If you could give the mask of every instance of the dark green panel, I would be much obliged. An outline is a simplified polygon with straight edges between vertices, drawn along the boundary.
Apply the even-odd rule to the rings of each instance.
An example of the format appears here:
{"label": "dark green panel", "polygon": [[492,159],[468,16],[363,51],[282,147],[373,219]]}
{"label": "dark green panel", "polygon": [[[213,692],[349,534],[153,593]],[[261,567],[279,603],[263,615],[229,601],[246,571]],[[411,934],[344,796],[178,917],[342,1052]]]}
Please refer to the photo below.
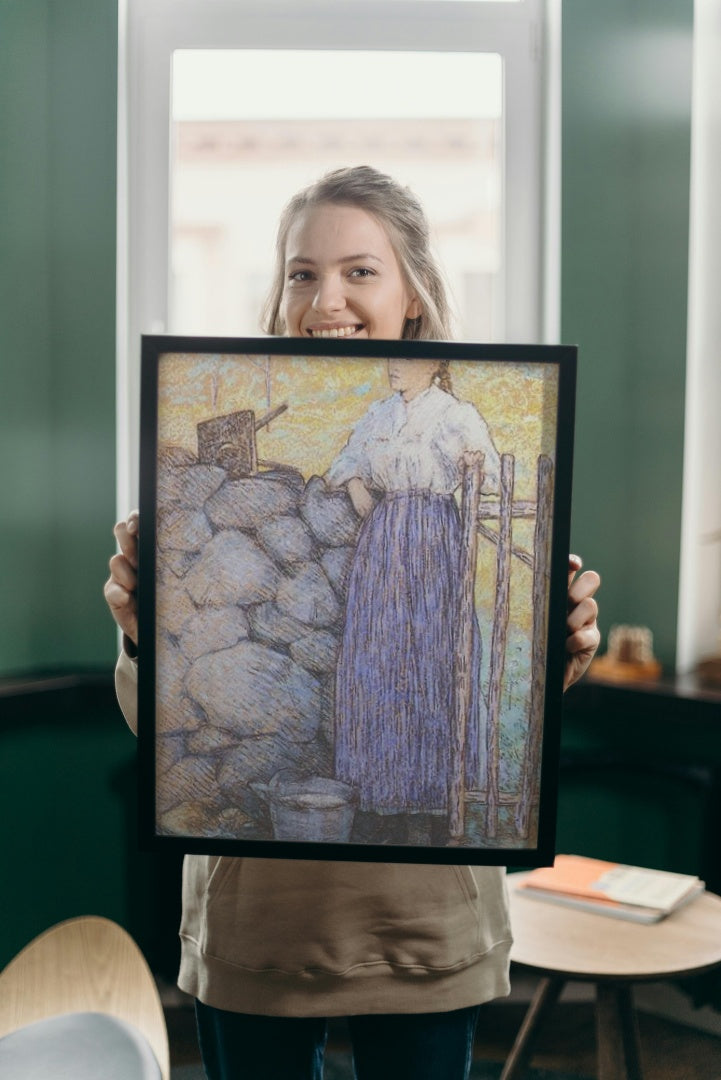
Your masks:
{"label": "dark green panel", "polygon": [[181,855],[138,850],[136,740],[125,724],[117,704],[110,674],[37,681],[19,689],[0,683],[0,818],[5,824],[1,837],[7,873],[0,906],[0,969],[36,935],[57,922],[84,914],[103,915],[123,925],[136,940],[154,971],[174,980],[179,960],[180,883]]}
{"label": "dark green panel", "polygon": [[588,774],[583,772],[562,778],[559,796],[559,813],[557,835],[557,850],[562,853],[582,853],[587,856],[682,873],[699,873],[702,867],[705,794],[679,779],[664,780],[620,769]]}
{"label": "dark green panel", "polygon": [[114,518],[115,208],[117,29],[117,0],[0,0],[0,143],[2,150],[0,185],[0,338],[2,342],[2,393],[0,397],[0,452],[5,463],[0,484],[3,512],[0,528],[0,555],[5,571],[0,639],[0,675],[64,665],[79,667],[112,663],[116,637],[102,599],[102,586],[113,545],[111,530]]}
{"label": "dark green panel", "polygon": [[0,471],[0,563],[3,567],[2,614],[0,621],[0,672],[26,666],[48,653],[48,628],[45,618],[53,588],[51,531],[52,497],[52,392],[49,364],[48,183],[48,92],[47,69],[48,41],[46,4],[3,0],[0,4],[0,342],[0,459],[4,465]]}
{"label": "dark green panel", "polygon": [[111,662],[116,642],[101,590],[113,544],[111,529],[115,515],[115,333],[117,8],[115,0],[67,0],[62,4],[50,4],[51,60],[50,152],[53,184],[50,196],[52,361],[54,376],[55,519],[58,557],[65,569],[59,584],[62,607],[74,613],[71,631],[54,641],[58,662],[67,664]]}
{"label": "dark green panel", "polygon": [[563,745],[556,849],[676,871],[700,874],[715,892],[721,884],[721,862],[716,832],[721,796],[721,756],[720,701],[680,690],[673,683],[660,685],[654,694],[636,688],[598,684],[579,684],[566,695],[563,722]]}
{"label": "dark green panel", "polygon": [[573,528],[573,546],[603,575],[602,630],[617,622],[644,623],[653,629],[658,657],[672,667],[675,652],[682,471],[688,238],[692,0],[613,0],[600,6],[588,0],[573,0],[563,6],[563,77],[562,338],[580,346]]}
{"label": "dark green panel", "polygon": [[32,694],[19,701],[2,699],[2,754],[0,758],[0,816],[13,827],[3,830],[3,850],[10,888],[4,888],[0,967],[38,933],[58,921],[82,914],[100,914],[129,926],[129,895],[134,840],[127,827],[134,813],[134,777],[126,773],[135,756],[135,740],[125,726],[110,688],[102,694]]}

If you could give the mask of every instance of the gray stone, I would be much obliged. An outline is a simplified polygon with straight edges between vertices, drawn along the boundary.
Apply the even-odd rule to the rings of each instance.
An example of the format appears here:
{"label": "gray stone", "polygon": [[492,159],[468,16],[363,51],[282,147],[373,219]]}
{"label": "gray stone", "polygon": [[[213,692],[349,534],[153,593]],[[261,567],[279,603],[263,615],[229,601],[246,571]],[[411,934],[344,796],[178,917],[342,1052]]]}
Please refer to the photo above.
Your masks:
{"label": "gray stone", "polygon": [[301,666],[315,674],[324,674],[335,671],[339,646],[338,636],[326,630],[319,630],[299,639],[290,645],[290,653],[293,660]]}
{"label": "gray stone", "polygon": [[164,508],[159,509],[157,517],[157,546],[162,551],[169,549],[184,552],[199,552],[212,536],[212,531],[205,515],[201,510],[189,510],[172,504]]}
{"label": "gray stone", "polygon": [[314,545],[313,538],[303,521],[298,516],[283,515],[270,519],[258,526],[257,536],[270,556],[283,566],[290,566],[311,559],[314,553]]}
{"label": "gray stone", "polygon": [[299,498],[297,491],[289,484],[275,479],[267,479],[260,476],[226,482],[205,504],[205,510],[214,527],[224,529],[231,528],[249,530],[255,529],[267,521],[270,517],[291,513],[297,509]]}
{"label": "gray stone", "polygon": [[202,655],[231,647],[248,636],[249,628],[248,616],[242,608],[235,606],[217,608],[203,608],[196,612],[195,617],[186,621],[180,636],[179,644],[185,656],[193,661]]}
{"label": "gray stone", "polygon": [[282,768],[297,768],[308,774],[328,775],[331,764],[327,753],[322,753],[316,743],[302,747],[284,738],[282,734],[275,737],[266,736],[241,740],[235,748],[225,754],[218,772],[218,783],[226,800],[240,806],[256,818],[261,807],[267,808],[267,800],[259,791]]}
{"label": "gray stone", "polygon": [[[164,835],[173,835],[189,837],[209,837],[228,835],[228,825],[223,823],[223,812],[215,800],[192,799],[181,803],[160,816],[158,824],[160,833]],[[249,818],[237,809],[232,819],[233,823],[247,822]]]}
{"label": "gray stone", "polygon": [[156,730],[159,736],[197,729],[202,720],[202,714],[196,705],[185,695],[185,680],[190,666],[181,651],[168,635],[161,632],[157,635],[156,646]]}
{"label": "gray stone", "polygon": [[192,732],[202,725],[205,719],[202,711],[192,699],[183,693],[173,697],[158,695],[156,702],[156,729],[159,734],[177,734],[183,732]]}
{"label": "gray stone", "polygon": [[293,466],[279,464],[275,467],[271,468],[265,468],[259,473],[259,477],[265,480],[274,480],[283,482],[287,484],[295,490],[300,497],[305,487],[305,480],[302,473],[298,469]]}
{"label": "gray stone", "polygon": [[241,532],[225,530],[215,535],[205,547],[194,566],[186,576],[185,582],[192,598],[196,604],[220,607],[261,603],[274,598],[280,575],[277,567],[252,539]]}
{"label": "gray stone", "polygon": [[159,507],[173,501],[186,509],[200,509],[203,505],[220,487],[226,479],[225,470],[215,466],[204,464],[178,466],[158,469],[157,486],[157,500]]}
{"label": "gray stone", "polygon": [[348,546],[329,548],[323,553],[320,563],[337,595],[344,599],[347,593],[347,589],[355,552],[355,546]]}
{"label": "gray stone", "polygon": [[265,643],[277,646],[284,646],[289,644],[307,633],[308,629],[306,625],[291,617],[281,613],[274,602],[268,602],[252,608],[248,612],[252,636]]}
{"label": "gray stone", "polygon": [[211,799],[216,802],[218,796],[218,787],[215,762],[211,759],[198,756],[186,756],[159,779],[156,788],[157,809],[160,816],[183,802],[199,799]]}
{"label": "gray stone", "polygon": [[177,578],[182,579],[194,563],[197,557],[196,553],[170,549],[157,553],[157,576],[167,576],[171,574]]}
{"label": "gray stone", "polygon": [[187,590],[175,576],[165,573],[158,577],[156,592],[156,623],[158,628],[176,636],[180,634],[187,621],[196,616],[197,610]]}
{"label": "gray stone", "polygon": [[187,751],[193,754],[208,755],[227,750],[237,745],[239,736],[226,729],[207,724],[187,736]]}
{"label": "gray stone", "polygon": [[340,546],[354,543],[360,524],[359,519],[345,490],[331,491],[320,476],[314,476],[309,480],[302,498],[300,509],[301,515],[313,534],[321,543],[331,546]]}
{"label": "gray stone", "polygon": [[158,736],[155,743],[156,761],[156,775],[160,777],[184,757],[186,752],[184,735],[172,735]]}
{"label": "gray stone", "polygon": [[187,660],[169,634],[159,630],[156,636],[156,651],[157,693],[171,700],[184,691],[184,679],[189,667]]}
{"label": "gray stone", "polygon": [[221,811],[218,819],[217,834],[219,837],[230,838],[238,838],[242,832],[243,828],[253,820],[248,814],[238,807],[227,807]]}
{"label": "gray stone", "polygon": [[291,742],[306,743],[314,737],[318,728],[320,705],[320,686],[317,680],[288,657],[255,642],[245,641],[232,648],[200,658],[191,667],[186,680],[187,691],[206,714],[210,722],[242,736],[284,734]]}
{"label": "gray stone", "polygon": [[279,585],[276,597],[276,602],[280,611],[314,628],[329,627],[337,623],[341,616],[342,609],[332,588],[321,567],[314,563],[308,563],[292,576],[284,578]]}
{"label": "gray stone", "polygon": [[159,470],[162,469],[187,465],[197,463],[197,456],[192,452],[184,447],[173,445],[167,445],[159,447],[157,457]]}
{"label": "gray stone", "polygon": [[[240,739],[233,748],[224,753],[218,771],[218,783],[228,803],[234,795],[239,797],[244,788],[249,788],[252,783],[265,784],[275,772],[282,768],[300,765],[307,753],[307,748],[284,738],[282,733],[271,736],[264,736]],[[264,798],[255,788],[251,788],[254,797]]]}

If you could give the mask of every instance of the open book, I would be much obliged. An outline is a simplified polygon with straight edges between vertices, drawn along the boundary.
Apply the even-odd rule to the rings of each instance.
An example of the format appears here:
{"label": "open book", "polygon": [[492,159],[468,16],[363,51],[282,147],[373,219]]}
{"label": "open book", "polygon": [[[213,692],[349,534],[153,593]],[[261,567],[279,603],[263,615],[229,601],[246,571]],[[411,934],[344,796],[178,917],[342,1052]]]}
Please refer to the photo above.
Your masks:
{"label": "open book", "polygon": [[531,871],[517,887],[528,897],[619,918],[648,923],[656,922],[703,892],[705,885],[697,876],[661,871],[572,855],[557,855],[553,867],[544,867]]}

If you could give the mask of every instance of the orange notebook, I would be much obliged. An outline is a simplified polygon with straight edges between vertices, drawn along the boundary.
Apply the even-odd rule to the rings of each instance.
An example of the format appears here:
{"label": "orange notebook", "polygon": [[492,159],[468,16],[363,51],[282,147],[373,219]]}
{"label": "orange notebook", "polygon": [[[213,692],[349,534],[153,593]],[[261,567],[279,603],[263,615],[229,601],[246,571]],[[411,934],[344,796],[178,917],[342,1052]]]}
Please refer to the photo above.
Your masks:
{"label": "orange notebook", "polygon": [[553,867],[544,867],[531,871],[519,886],[527,896],[569,906],[644,922],[653,922],[659,920],[703,891],[705,885],[696,876],[673,873],[572,855],[557,855]]}

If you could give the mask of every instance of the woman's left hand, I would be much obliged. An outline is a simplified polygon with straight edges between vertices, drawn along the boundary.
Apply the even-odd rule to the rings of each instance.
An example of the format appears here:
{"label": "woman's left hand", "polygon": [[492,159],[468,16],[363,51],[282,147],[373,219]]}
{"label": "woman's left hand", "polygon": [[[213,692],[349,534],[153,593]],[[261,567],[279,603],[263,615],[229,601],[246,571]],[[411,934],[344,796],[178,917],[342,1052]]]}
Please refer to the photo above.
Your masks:
{"label": "woman's left hand", "polygon": [[375,505],[375,501],[365,485],[361,479],[357,477],[353,477],[347,483],[347,490],[353,506],[358,516],[363,519],[371,513]]}
{"label": "woman's left hand", "polygon": [[600,633],[597,626],[598,605],[593,597],[601,583],[600,576],[594,571],[587,571],[575,577],[582,567],[582,560],[577,555],[570,555],[568,577],[568,614],[567,618],[566,661],[563,687],[564,691],[580,679],[589,666],[600,642]]}

